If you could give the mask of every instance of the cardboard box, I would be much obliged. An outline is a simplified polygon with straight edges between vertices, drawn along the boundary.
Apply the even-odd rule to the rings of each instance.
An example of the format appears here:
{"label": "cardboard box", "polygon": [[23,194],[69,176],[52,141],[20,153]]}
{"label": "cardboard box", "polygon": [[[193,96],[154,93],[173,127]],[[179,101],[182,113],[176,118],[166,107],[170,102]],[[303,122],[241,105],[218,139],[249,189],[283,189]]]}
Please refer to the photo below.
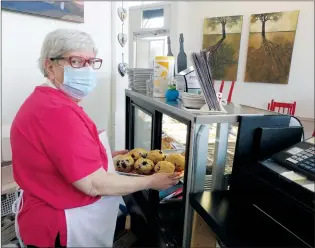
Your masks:
{"label": "cardboard box", "polygon": [[204,247],[211,248],[215,248],[219,247],[216,241],[217,241],[216,237],[212,230],[210,228],[200,216],[196,211],[194,211],[194,215],[192,231],[191,247],[194,248],[206,248]]}

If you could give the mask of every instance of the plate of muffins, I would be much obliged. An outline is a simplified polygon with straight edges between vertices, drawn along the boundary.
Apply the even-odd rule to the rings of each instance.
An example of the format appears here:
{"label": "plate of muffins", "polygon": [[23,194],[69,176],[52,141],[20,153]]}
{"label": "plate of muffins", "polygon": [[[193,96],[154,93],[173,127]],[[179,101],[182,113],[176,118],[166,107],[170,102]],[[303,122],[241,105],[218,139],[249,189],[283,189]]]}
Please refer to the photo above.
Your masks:
{"label": "plate of muffins", "polygon": [[180,172],[182,177],[184,172],[185,166],[185,156],[179,153],[159,150],[154,150],[148,151],[144,149],[140,148],[135,148],[128,153],[124,155],[119,155],[113,158],[116,171],[120,174],[130,176],[146,176],[151,175],[155,173],[169,173]]}

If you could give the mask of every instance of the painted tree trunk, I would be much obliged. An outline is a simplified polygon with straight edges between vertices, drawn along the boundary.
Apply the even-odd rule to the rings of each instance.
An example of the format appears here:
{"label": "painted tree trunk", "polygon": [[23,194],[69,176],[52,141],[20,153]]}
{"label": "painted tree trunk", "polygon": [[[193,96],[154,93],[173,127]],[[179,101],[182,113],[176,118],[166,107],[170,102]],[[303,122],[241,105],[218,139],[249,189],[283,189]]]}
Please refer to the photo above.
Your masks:
{"label": "painted tree trunk", "polygon": [[222,24],[222,32],[223,38],[226,38],[226,31],[225,24],[222,23],[221,26]]}
{"label": "painted tree trunk", "polygon": [[264,39],[265,37],[265,23],[267,23],[263,21],[262,24],[262,35]]}

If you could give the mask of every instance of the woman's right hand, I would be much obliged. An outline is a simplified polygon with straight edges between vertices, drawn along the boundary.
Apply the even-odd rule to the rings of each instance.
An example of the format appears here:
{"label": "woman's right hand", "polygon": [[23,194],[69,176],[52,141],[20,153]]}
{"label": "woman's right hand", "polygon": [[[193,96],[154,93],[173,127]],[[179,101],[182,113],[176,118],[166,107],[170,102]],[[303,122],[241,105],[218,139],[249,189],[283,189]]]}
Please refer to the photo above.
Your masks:
{"label": "woman's right hand", "polygon": [[148,178],[150,181],[150,188],[152,189],[159,190],[163,190],[175,185],[179,182],[180,176],[179,178],[179,173],[168,174],[166,173],[157,173],[148,177]]}

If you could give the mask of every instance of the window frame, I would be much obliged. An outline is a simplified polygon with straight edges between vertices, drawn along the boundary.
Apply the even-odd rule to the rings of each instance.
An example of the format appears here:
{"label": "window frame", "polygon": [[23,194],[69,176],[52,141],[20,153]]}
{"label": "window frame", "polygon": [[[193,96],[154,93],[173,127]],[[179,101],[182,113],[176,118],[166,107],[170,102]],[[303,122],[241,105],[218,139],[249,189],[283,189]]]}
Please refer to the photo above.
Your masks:
{"label": "window frame", "polygon": [[154,7],[156,8],[142,9],[141,10],[141,29],[146,29],[144,26],[143,28],[143,20],[144,22],[143,16],[143,12],[146,11],[158,9],[163,9],[163,26],[159,27],[147,28],[147,29],[153,29],[164,28],[165,24],[165,14],[164,7]]}
{"label": "window frame", "polygon": [[[160,3],[148,4],[130,7],[129,10],[129,35],[130,39],[129,46],[129,60],[128,62],[130,67],[136,67],[136,63],[137,59],[136,58],[137,44],[136,42],[138,38],[154,37],[165,36],[170,36],[171,16],[170,17],[171,11],[171,2],[162,2]],[[142,20],[143,10],[159,9],[163,9],[164,15],[164,26],[157,28],[142,28]]]}

